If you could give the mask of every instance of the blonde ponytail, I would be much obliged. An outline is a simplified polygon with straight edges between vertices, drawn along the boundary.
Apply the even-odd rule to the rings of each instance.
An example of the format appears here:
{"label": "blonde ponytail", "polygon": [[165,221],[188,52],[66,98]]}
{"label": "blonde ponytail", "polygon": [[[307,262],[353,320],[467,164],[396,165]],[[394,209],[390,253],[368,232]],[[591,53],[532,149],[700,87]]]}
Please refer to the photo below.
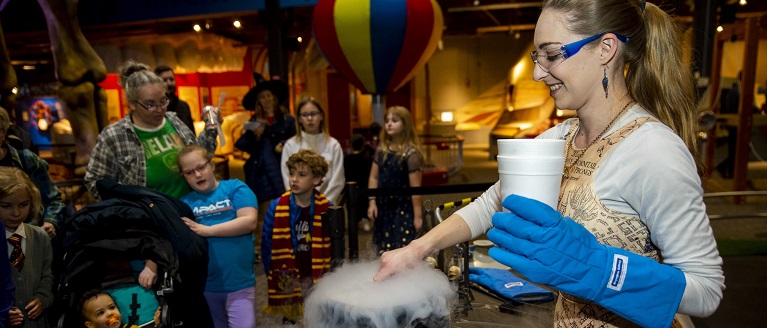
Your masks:
{"label": "blonde ponytail", "polygon": [[695,159],[699,174],[703,172],[703,167],[697,145],[695,123],[695,100],[691,70],[683,61],[679,28],[668,14],[653,4],[648,2],[644,12],[645,38],[643,53],[635,61],[629,62],[626,77],[630,95],[644,108],[654,115],[663,123],[671,128],[684,142]]}

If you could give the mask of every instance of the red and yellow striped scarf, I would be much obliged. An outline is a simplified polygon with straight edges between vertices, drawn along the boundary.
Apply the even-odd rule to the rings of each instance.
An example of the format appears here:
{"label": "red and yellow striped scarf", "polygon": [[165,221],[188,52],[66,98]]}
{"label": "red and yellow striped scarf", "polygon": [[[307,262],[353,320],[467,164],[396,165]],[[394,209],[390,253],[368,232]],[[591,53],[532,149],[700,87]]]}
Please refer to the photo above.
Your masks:
{"label": "red and yellow striped scarf", "polygon": [[[298,267],[295,262],[296,258],[292,242],[292,232],[290,213],[290,205],[291,193],[287,192],[279,198],[276,208],[272,236],[272,244],[270,269],[268,273],[268,304],[264,309],[265,313],[282,315],[286,318],[293,320],[299,319],[303,311],[303,302],[301,284],[301,280]],[[326,212],[329,206],[328,200],[323,194],[315,189],[314,194],[314,204],[313,217],[310,222],[312,228],[306,240],[311,244],[312,270],[312,283],[316,283],[317,279],[330,269],[330,235],[323,229],[321,215]]]}

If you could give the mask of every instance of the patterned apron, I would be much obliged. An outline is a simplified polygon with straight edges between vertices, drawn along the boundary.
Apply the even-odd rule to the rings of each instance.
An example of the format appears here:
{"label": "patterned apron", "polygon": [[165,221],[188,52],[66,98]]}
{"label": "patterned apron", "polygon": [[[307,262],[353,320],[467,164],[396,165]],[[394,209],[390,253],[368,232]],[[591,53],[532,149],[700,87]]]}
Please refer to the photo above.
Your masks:
{"label": "patterned apron", "polygon": [[[656,260],[661,261],[660,253],[656,246],[652,244],[647,226],[636,216],[619,213],[608,208],[600,202],[593,188],[594,175],[602,161],[618,143],[651,118],[645,117],[631,122],[605,138],[596,142],[586,149],[575,149],[574,138],[578,130],[579,122],[574,123],[566,136],[567,158],[559,197],[558,210],[563,216],[569,217],[586,228],[603,244],[627,250]],[[637,325],[594,303],[560,292],[554,312],[554,326],[558,328],[593,327],[638,327]],[[672,327],[681,327],[675,318]]]}

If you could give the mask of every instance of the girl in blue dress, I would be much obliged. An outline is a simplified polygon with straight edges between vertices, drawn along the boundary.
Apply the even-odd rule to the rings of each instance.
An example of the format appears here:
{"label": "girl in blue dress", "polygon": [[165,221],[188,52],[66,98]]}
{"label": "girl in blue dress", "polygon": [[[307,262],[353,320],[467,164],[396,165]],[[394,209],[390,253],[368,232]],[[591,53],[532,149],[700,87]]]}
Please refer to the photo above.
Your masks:
{"label": "girl in blue dress", "polygon": [[[379,146],[375,153],[368,184],[369,189],[387,189],[417,187],[421,186],[423,158],[411,115],[407,108],[395,106],[387,109],[385,116],[384,129],[381,136]],[[415,238],[416,232],[420,230],[422,225],[422,208],[420,195],[389,195],[369,198],[368,218],[374,222],[373,237],[373,243],[379,253],[385,251],[396,249],[406,245]]]}

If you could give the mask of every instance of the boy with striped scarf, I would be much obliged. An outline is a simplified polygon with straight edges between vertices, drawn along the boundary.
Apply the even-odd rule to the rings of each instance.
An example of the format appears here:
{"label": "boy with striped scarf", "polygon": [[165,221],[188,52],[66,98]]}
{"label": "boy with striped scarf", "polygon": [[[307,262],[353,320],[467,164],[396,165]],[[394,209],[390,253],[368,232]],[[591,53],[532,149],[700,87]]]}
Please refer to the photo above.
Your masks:
{"label": "boy with striped scarf", "polygon": [[302,291],[313,284],[326,272],[330,270],[330,235],[322,226],[321,216],[332,204],[315,188],[320,185],[328,169],[328,165],[324,158],[310,150],[301,150],[289,158],[286,164],[289,170],[289,180],[290,190],[271,203],[264,219],[261,247],[261,251],[264,268],[268,278],[268,304],[264,310],[264,313],[282,315],[284,321],[293,323],[298,320],[303,312],[303,300]]}

